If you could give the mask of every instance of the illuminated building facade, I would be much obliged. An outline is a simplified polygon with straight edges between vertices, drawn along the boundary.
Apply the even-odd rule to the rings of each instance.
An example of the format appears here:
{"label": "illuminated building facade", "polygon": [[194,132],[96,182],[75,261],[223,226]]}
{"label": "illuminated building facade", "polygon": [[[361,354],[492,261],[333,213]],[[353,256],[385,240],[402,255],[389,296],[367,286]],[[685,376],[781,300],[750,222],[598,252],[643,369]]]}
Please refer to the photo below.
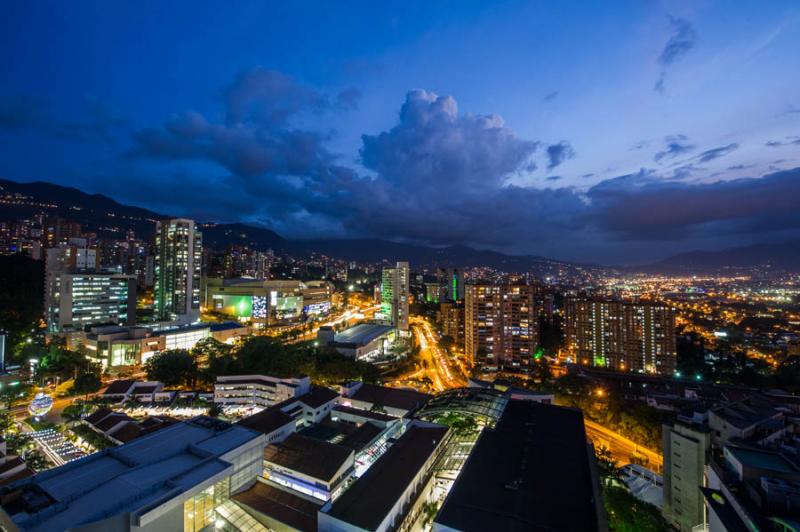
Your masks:
{"label": "illuminated building facade", "polygon": [[463,304],[458,304],[451,302],[445,302],[440,305],[440,321],[442,328],[443,335],[453,338],[455,345],[459,346],[464,344],[465,316],[465,309]]}
{"label": "illuminated building facade", "polygon": [[465,350],[484,370],[505,369],[523,371],[533,362],[538,344],[538,319],[539,313],[536,303],[536,287],[529,285],[468,285],[465,290]]}
{"label": "illuminated building facade", "polygon": [[156,318],[162,321],[176,321],[182,323],[193,323],[199,320],[201,271],[202,265],[202,235],[197,229],[194,221],[186,219],[173,219],[156,223],[156,251],[154,267],[155,285],[154,293]]}
{"label": "illuminated building facade", "polygon": [[382,274],[381,293],[381,312],[388,321],[390,321],[392,326],[402,331],[408,331],[409,295],[410,270],[408,262],[397,262],[395,268],[383,268]]}
{"label": "illuminated building facade", "polygon": [[462,301],[464,298],[464,278],[462,270],[455,268],[440,268],[437,272],[437,276],[439,295],[438,302],[454,301]]}
{"label": "illuminated building facade", "polygon": [[92,325],[113,323],[118,324],[135,324],[136,295],[135,280],[132,276],[118,274],[85,272],[81,273],[72,272],[53,275],[52,286],[48,291],[46,313],[49,332],[60,332],[66,329],[80,330]]}
{"label": "illuminated building facade", "polygon": [[675,310],[670,306],[658,303],[640,303],[583,298],[567,298],[565,302],[565,338],[569,352],[575,362],[622,371],[668,375],[673,375],[676,365]]}

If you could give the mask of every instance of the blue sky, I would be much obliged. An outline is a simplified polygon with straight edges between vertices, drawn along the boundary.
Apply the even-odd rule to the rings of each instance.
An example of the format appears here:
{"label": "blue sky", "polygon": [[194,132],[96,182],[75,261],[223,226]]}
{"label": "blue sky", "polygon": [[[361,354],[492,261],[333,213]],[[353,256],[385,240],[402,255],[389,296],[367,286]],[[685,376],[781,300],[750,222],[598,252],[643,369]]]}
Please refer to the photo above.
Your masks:
{"label": "blue sky", "polygon": [[465,244],[511,252],[608,263],[646,262],[675,252],[795,239],[800,235],[800,215],[786,196],[800,193],[800,6],[795,2],[636,2],[273,2],[14,3],[0,22],[3,67],[0,74],[0,177],[22,181],[45,180],[74,186],[162,212],[220,221],[239,220],[266,225],[291,238],[370,236],[440,245]]}

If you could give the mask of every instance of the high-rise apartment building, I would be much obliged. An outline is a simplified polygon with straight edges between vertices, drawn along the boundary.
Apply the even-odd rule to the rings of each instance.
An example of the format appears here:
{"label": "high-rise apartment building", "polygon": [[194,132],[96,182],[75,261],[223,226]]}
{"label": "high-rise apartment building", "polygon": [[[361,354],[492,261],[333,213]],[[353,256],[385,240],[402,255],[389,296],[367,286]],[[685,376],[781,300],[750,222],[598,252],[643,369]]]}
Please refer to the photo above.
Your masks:
{"label": "high-rise apartment building", "polygon": [[49,332],[61,332],[68,329],[81,330],[88,326],[112,323],[130,325],[135,324],[136,296],[136,282],[134,277],[122,274],[72,271],[59,273],[53,277],[51,290],[48,295],[45,313]]}
{"label": "high-rise apartment building", "polygon": [[464,298],[464,280],[463,271],[457,268],[440,268],[437,272],[437,279],[439,287],[439,302],[454,301],[462,301]]}
{"label": "high-rise apartment building", "polygon": [[689,532],[704,522],[704,499],[699,487],[705,485],[704,474],[711,451],[711,432],[705,424],[680,422],[670,425],[664,425],[662,431],[664,464],[663,485],[663,512],[665,517],[674,527],[682,532]]}
{"label": "high-rise apartment building", "polygon": [[156,231],[154,271],[155,283],[154,295],[156,318],[162,321],[176,321],[182,323],[192,323],[199,320],[201,289],[202,257],[202,234],[198,231],[194,221],[186,219],[172,219],[157,223]]}
{"label": "high-rise apartment building", "polygon": [[395,268],[383,268],[382,274],[381,295],[381,313],[391,322],[392,326],[401,331],[408,331],[409,327],[408,321],[409,311],[409,288],[410,270],[408,262],[397,262]]}
{"label": "high-rise apartment building", "polygon": [[536,304],[535,287],[531,285],[468,285],[465,289],[465,349],[467,354],[472,356],[477,364],[485,369],[499,369],[524,370],[532,363],[538,343],[538,318],[539,314]]}
{"label": "high-rise apartment building", "polygon": [[465,311],[463,303],[443,302],[440,306],[439,316],[443,334],[450,337],[454,340],[455,345],[460,346],[464,346]]}
{"label": "high-rise apartment building", "polygon": [[675,372],[676,363],[675,310],[671,307],[662,303],[616,301],[585,298],[566,298],[565,303],[565,338],[569,352],[575,362],[622,371],[671,375]]}

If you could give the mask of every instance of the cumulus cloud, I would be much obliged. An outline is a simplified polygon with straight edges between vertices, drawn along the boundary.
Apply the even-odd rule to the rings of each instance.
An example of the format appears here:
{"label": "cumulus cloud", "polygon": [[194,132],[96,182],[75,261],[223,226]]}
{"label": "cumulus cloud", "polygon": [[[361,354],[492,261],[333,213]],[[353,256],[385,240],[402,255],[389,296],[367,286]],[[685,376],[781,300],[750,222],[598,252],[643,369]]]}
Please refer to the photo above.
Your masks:
{"label": "cumulus cloud", "polygon": [[[244,105],[226,116],[243,116],[243,122],[215,123],[199,113],[187,112],[170,117],[161,127],[136,132],[132,153],[157,166],[164,160],[179,165],[156,175],[189,193],[162,199],[185,205],[198,219],[256,220],[288,236],[369,236],[438,245],[465,244],[509,250],[539,246],[542,254],[557,253],[568,243],[578,254],[582,246],[615,246],[652,250],[653,243],[714,235],[733,238],[745,234],[800,230],[800,218],[793,201],[800,193],[800,169],[754,178],[697,185],[676,179],[700,170],[697,166],[737,149],[735,144],[709,149],[670,169],[672,175],[649,169],[600,182],[583,191],[564,185],[559,175],[545,176],[537,187],[515,184],[533,168],[536,155],[558,164],[575,153],[566,141],[541,149],[539,141],[521,138],[496,115],[473,115],[460,112],[454,98],[422,90],[408,92],[393,126],[381,132],[363,135],[359,159],[367,174],[337,164],[338,158],[327,149],[325,136],[292,127],[293,116],[316,108],[314,100],[287,98],[303,105]],[[222,170],[213,178],[179,167],[194,161],[213,162]],[[208,190],[224,198],[208,201]],[[265,109],[293,109],[277,114]],[[670,139],[686,145],[686,137]]]}
{"label": "cumulus cloud", "polygon": [[548,162],[547,168],[552,169],[558,166],[568,159],[572,159],[575,155],[575,151],[569,143],[565,141],[562,141],[558,143],[548,146],[546,152],[547,152]]}
{"label": "cumulus cloud", "polygon": [[456,102],[451,96],[441,96],[422,90],[409,92],[400,112],[400,123],[390,130],[376,135],[362,135],[363,146],[360,151],[362,164],[392,185],[425,186],[433,182],[449,181],[454,186],[482,189],[499,186],[515,172],[527,169],[532,163],[532,157],[538,146],[538,142],[521,139],[496,115],[469,115],[459,114]]}
{"label": "cumulus cloud", "polygon": [[663,92],[665,87],[665,81],[667,70],[674,64],[686,55],[695,45],[697,37],[693,27],[690,22],[682,18],[669,17],[669,21],[672,32],[670,36],[664,45],[658,57],[658,63],[661,69],[660,74],[654,88],[658,92]]}

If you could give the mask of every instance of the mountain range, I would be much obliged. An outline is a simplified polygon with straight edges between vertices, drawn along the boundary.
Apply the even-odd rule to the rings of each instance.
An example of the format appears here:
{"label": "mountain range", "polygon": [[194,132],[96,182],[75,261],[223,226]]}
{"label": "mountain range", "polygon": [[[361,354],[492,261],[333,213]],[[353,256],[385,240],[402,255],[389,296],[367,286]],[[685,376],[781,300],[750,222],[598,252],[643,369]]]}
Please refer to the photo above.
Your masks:
{"label": "mountain range", "polygon": [[[338,258],[366,262],[407,260],[416,266],[485,266],[508,271],[530,271],[537,275],[546,276],[569,270],[602,269],[597,266],[566,262],[533,255],[511,255],[489,250],[480,250],[461,245],[442,247],[434,247],[376,239],[335,239],[289,240],[267,228],[239,223],[200,223],[205,245],[220,249],[232,244],[246,245],[255,249],[270,249],[302,256],[315,252]],[[105,237],[121,238],[131,229],[141,238],[152,238],[156,221],[171,217],[144,208],[122,204],[102,194],[89,194],[75,188],[44,182],[23,183],[0,179],[1,221],[25,218],[42,211],[81,223],[84,228]],[[672,256],[652,264],[624,269],[631,271],[674,273],[707,272],[730,268],[748,268],[764,266],[779,270],[800,271],[800,241],[778,244],[762,244],[716,251],[692,251]]]}

